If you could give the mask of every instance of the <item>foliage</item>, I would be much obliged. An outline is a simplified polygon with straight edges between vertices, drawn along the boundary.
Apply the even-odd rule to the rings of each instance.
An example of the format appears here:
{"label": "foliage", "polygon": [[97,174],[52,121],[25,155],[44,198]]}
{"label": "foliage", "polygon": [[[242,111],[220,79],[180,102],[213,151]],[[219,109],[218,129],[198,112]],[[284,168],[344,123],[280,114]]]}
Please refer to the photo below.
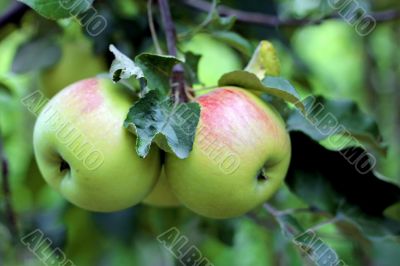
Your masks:
{"label": "foliage", "polygon": [[[183,159],[190,154],[200,110],[196,103],[175,103],[171,95],[170,75],[175,64],[184,64],[187,84],[197,83],[196,94],[202,90],[198,85],[198,64],[202,56],[194,51],[171,56],[156,54],[148,28],[147,7],[145,1],[42,1],[21,1],[33,8],[23,16],[19,25],[10,24],[0,29],[0,132],[9,166],[13,206],[18,214],[20,231],[24,235],[38,228],[77,265],[178,265],[177,259],[157,241],[157,236],[174,226],[215,265],[324,265],[320,258],[323,254],[309,243],[307,232],[314,232],[322,247],[350,265],[397,265],[399,260],[400,226],[400,158],[399,71],[400,53],[396,44],[400,37],[398,21],[379,24],[369,36],[359,37],[353,27],[340,19],[322,21],[320,25],[282,26],[272,27],[248,24],[233,16],[219,16],[215,4],[209,12],[201,12],[184,4],[192,1],[170,1],[173,16],[178,32],[178,46],[203,33],[214,40],[228,45],[246,68],[224,73],[217,84],[245,87],[267,102],[272,103],[285,119],[292,141],[292,160],[285,185],[270,202],[245,216],[223,221],[210,220],[196,215],[183,208],[162,209],[141,205],[120,212],[105,214],[87,212],[65,202],[44,184],[33,157],[31,135],[35,117],[22,103],[23,98],[42,86],[37,76],[56,65],[62,54],[61,46],[83,40],[90,42],[93,52],[107,62],[113,81],[125,84],[138,97],[127,114],[125,126],[129,132],[138,136],[136,150],[144,158],[152,144]],[[285,1],[227,0],[222,3],[233,8],[287,18],[317,19],[335,12],[324,0],[319,5],[314,1]],[[42,265],[36,256],[23,245],[13,245],[19,238],[10,234],[1,191],[0,196],[0,265]],[[94,11],[107,20],[107,27],[98,35],[89,34],[86,21]],[[397,1],[359,1],[370,12],[384,8],[398,8]],[[161,48],[165,50],[162,21],[153,4],[154,21]],[[75,5],[73,11],[64,7]]]}

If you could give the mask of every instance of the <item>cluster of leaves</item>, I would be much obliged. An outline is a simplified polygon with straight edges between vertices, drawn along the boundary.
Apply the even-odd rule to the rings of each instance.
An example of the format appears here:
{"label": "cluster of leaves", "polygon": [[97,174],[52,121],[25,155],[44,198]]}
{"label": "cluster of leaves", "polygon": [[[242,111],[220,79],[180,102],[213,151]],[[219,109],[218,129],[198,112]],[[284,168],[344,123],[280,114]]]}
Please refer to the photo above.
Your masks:
{"label": "cluster of leaves", "polygon": [[[152,234],[141,233],[130,246],[138,249],[140,245],[144,253],[151,253],[155,265],[159,262],[174,264],[172,257],[159,248],[151,237],[177,224],[186,225],[185,231],[217,265],[233,265],[232,254],[239,260],[238,265],[271,265],[278,261],[285,265],[302,265],[301,260],[290,241],[297,238],[303,251],[320,254],[327,248],[317,249],[306,240],[297,237],[318,222],[331,221],[337,226],[334,235],[347,235],[339,240],[350,245],[344,248],[333,241],[329,243],[342,258],[345,249],[366,256],[370,251],[394,257],[399,247],[398,236],[400,232],[399,222],[400,180],[398,176],[385,174],[387,156],[394,143],[382,138],[380,130],[384,127],[359,108],[364,101],[328,86],[333,83],[339,87],[348,81],[348,92],[356,82],[354,77],[345,77],[333,55],[328,58],[333,41],[328,42],[322,60],[331,64],[332,68],[324,68],[319,60],[305,61],[312,67],[304,69],[300,58],[293,51],[303,49],[302,55],[313,53],[317,50],[313,45],[322,41],[311,40],[308,29],[297,34],[294,42],[297,46],[288,48],[278,44],[282,56],[289,54],[298,61],[285,59],[280,67],[275,50],[268,42],[261,42],[250,59],[255,46],[253,40],[275,37],[281,33],[236,24],[234,17],[219,17],[215,3],[211,11],[193,28],[192,11],[182,8],[173,8],[174,17],[179,17],[178,24],[181,29],[178,38],[183,41],[200,32],[205,32],[235,48],[249,63],[245,69],[227,73],[221,77],[218,86],[233,85],[247,88],[274,105],[286,120],[292,139],[293,155],[287,182],[288,190],[281,191],[271,203],[278,208],[305,208],[308,216],[292,211],[273,213],[286,238],[266,229],[276,229],[264,209],[256,211],[251,220],[242,218],[227,222],[213,223],[185,213],[175,218],[176,212],[136,209],[109,215],[92,215],[56,201],[47,213],[38,213],[30,227],[43,229],[60,246],[67,245],[67,254],[77,254],[80,248],[91,246],[95,238],[101,242],[103,235],[118,238],[120,257],[132,258],[140,264],[149,263],[137,252],[132,256],[122,244],[135,228],[147,228]],[[199,56],[186,53],[184,62],[177,58],[144,53],[130,59],[114,47],[112,51],[115,57],[111,69],[115,81],[126,82],[133,76],[140,81],[139,93],[141,97],[130,110],[125,125],[133,133],[138,135],[137,151],[140,156],[145,157],[152,143],[182,158],[189,156],[200,111],[196,103],[177,104],[171,99],[169,78],[173,66],[178,63],[185,65],[186,72],[191,74],[189,83],[196,80],[196,66]],[[29,168],[32,148],[23,128],[13,129],[18,124],[24,125],[24,111],[18,112],[18,100],[28,83],[19,80],[16,84],[1,76],[1,112],[13,115],[2,116],[1,126],[6,125],[7,153],[18,160],[11,160],[11,172],[16,195],[28,195],[24,177]],[[27,23],[34,21],[40,31],[30,31],[27,38],[19,40],[12,67],[14,73],[24,74],[45,69],[55,64],[60,58],[60,48],[54,37],[64,34],[59,24],[32,14]],[[113,28],[93,38],[97,52],[104,53],[112,42],[127,54],[138,54],[143,43],[150,40],[143,14],[145,4],[137,3],[137,11],[122,15],[118,4],[93,3],[97,10],[108,19]],[[80,3],[74,14],[59,5],[62,1],[30,1],[24,1],[45,18],[62,19],[73,16],[79,20],[90,7],[93,1],[75,1]],[[374,157],[377,166],[367,173],[360,173],[353,162],[366,152]],[[348,50],[361,42],[339,31],[330,35],[350,39],[340,57],[345,60],[344,53],[351,54],[348,60],[359,62],[354,57],[363,49]],[[227,1],[240,9],[244,4],[264,12],[273,12],[274,6],[262,7],[259,1]],[[32,207],[28,197],[17,199],[19,211],[25,211]],[[371,49],[373,53],[390,62],[383,50],[397,49],[385,44],[388,49]],[[56,222],[64,214],[69,231],[67,240],[65,227]],[[296,92],[291,84],[280,76],[281,68],[284,76],[292,79],[301,93]],[[308,101],[300,98],[310,95],[309,87],[320,95]],[[290,262],[275,255],[296,253]],[[184,119],[180,110],[190,110],[190,116],[198,119]],[[86,250],[90,257],[101,256],[98,250]],[[371,41],[380,44],[380,37],[389,34],[385,31]],[[206,231],[208,238],[203,239],[194,232]],[[271,249],[271,241],[277,247],[274,254],[265,251]],[[328,24],[323,30],[327,36],[333,27]],[[0,223],[0,236],[9,239]],[[330,124],[326,117],[334,117],[337,123]],[[320,78],[323,74],[329,76],[317,81],[314,75]],[[33,184],[38,191],[42,184]],[[140,225],[132,226],[133,222],[139,220]],[[297,14],[301,11],[283,9]],[[334,98],[350,98],[353,100],[339,100]],[[373,168],[372,159],[366,162]],[[98,229],[92,229],[94,220]],[[153,257],[156,252],[164,255]],[[330,10],[324,7],[324,15]],[[353,253],[345,257],[351,260]],[[191,223],[184,222],[189,216]],[[326,239],[322,229],[321,237]],[[288,7],[287,1],[281,5]],[[94,260],[83,258],[85,262]],[[353,67],[358,71],[362,67]]]}

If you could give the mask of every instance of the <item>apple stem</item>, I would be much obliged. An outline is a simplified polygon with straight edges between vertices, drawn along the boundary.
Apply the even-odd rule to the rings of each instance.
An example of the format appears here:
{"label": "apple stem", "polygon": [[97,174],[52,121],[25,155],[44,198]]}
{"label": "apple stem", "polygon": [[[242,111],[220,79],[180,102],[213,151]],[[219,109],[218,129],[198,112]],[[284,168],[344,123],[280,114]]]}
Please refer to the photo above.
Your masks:
{"label": "apple stem", "polygon": [[9,167],[8,162],[4,154],[3,149],[3,145],[1,137],[0,138],[0,152],[1,172],[0,172],[2,179],[2,188],[5,201],[5,210],[8,223],[9,230],[12,235],[15,239],[17,239],[19,235],[16,216],[14,209],[12,205],[12,199],[10,186],[9,179]]}
{"label": "apple stem", "polygon": [[[164,28],[168,50],[168,54],[176,57],[177,55],[176,41],[177,41],[175,25],[174,25],[171,14],[168,0],[158,0],[162,21]],[[184,69],[182,64],[178,64],[174,66],[172,74],[172,91],[173,97],[176,101],[181,102],[189,102],[188,92],[189,93],[186,89],[185,79],[184,74]]]}

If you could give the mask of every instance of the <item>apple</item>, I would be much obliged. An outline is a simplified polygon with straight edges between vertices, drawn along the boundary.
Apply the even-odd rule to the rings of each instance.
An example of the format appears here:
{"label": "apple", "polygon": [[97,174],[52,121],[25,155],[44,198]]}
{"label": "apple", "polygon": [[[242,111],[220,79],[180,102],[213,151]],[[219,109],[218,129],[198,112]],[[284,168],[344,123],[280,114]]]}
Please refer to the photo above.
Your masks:
{"label": "apple", "polygon": [[182,204],[198,214],[213,218],[230,218],[244,214],[264,202],[274,194],[282,184],[290,162],[291,150],[290,139],[282,119],[276,110],[263,102],[253,94],[243,89],[235,87],[222,87],[208,94],[198,97],[197,101],[201,107],[201,113],[198,127],[196,133],[193,148],[188,158],[182,160],[171,154],[166,155],[165,169],[168,181],[174,193]]}
{"label": "apple", "polygon": [[[306,27],[301,29],[294,34],[292,39],[293,47],[301,59],[309,68],[312,74],[311,84],[313,92],[316,94],[335,99],[340,98],[350,99],[357,102],[360,107],[367,110],[368,97],[363,84],[363,72],[358,70],[363,68],[364,64],[364,57],[362,40],[354,37],[355,29],[340,21],[331,20],[316,27]],[[379,50],[384,51],[388,47],[379,43]],[[343,57],[344,53],[347,56]],[[297,74],[292,73],[293,76]]]}
{"label": "apple", "polygon": [[61,194],[69,201],[82,208],[93,211],[105,212],[121,210],[141,202],[153,188],[160,174],[160,158],[158,150],[153,148],[145,159],[140,158],[135,151],[136,138],[123,127],[124,120],[132,103],[130,96],[123,88],[115,85],[108,79],[93,78],[74,83],[63,90],[50,100],[40,114],[34,128],[34,152],[40,170],[47,183]]}
{"label": "apple", "polygon": [[231,47],[207,34],[204,33],[195,35],[190,41],[182,43],[181,50],[185,52],[190,52],[201,55],[198,66],[198,77],[200,81],[205,86],[212,86],[217,85],[219,79],[224,73],[242,69],[242,64],[238,55]]}
{"label": "apple", "polygon": [[160,177],[159,178],[156,185],[148,196],[144,199],[143,203],[147,205],[159,207],[176,207],[181,205],[179,201],[173,193],[171,189],[165,174],[164,168],[162,168]]}
{"label": "apple", "polygon": [[51,98],[62,89],[72,83],[83,79],[90,78],[102,72],[108,71],[104,61],[100,56],[96,56],[92,51],[90,42],[82,37],[79,39],[65,40],[62,44],[62,57],[55,65],[44,71],[40,74],[40,79],[42,87],[41,90],[46,97]]}

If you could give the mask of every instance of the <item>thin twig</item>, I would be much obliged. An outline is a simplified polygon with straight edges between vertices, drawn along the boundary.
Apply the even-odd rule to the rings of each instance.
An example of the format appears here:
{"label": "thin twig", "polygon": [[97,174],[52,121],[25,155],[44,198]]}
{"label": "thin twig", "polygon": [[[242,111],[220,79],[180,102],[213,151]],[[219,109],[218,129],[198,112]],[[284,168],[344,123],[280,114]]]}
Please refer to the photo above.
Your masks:
{"label": "thin twig", "polygon": [[22,17],[29,8],[27,5],[18,2],[14,2],[0,17],[0,28],[4,26],[9,23],[18,23],[21,19]]}
{"label": "thin twig", "polygon": [[172,18],[170,11],[169,3],[168,0],[159,0],[159,6],[162,20],[165,32],[167,44],[168,52],[170,55],[175,56],[177,55],[176,42],[176,31]]}
{"label": "thin twig", "polygon": [[163,54],[164,54],[159,44],[159,43],[156,30],[154,25],[154,21],[152,8],[153,0],[148,0],[147,7],[147,11],[149,27],[151,34],[152,39],[157,53],[162,55]]}
{"label": "thin twig", "polygon": [[308,212],[314,214],[319,214],[325,216],[331,216],[328,212],[320,210],[320,209],[313,207],[309,207],[307,208],[301,208],[287,209],[280,211],[279,212],[280,215],[289,215],[297,213]]}
{"label": "thin twig", "polygon": [[276,209],[271,205],[267,203],[266,204],[265,202],[264,207],[272,216],[276,217],[280,216],[280,211]]}
{"label": "thin twig", "polygon": [[[159,6],[165,32],[168,50],[169,55],[177,56],[176,39],[176,31],[175,26],[173,22],[171,14],[168,0],[159,0]],[[178,64],[174,66],[172,76],[172,92],[175,99],[179,102],[188,102],[188,98],[186,90],[186,86],[185,82],[184,71],[182,64]]]}
{"label": "thin twig", "polygon": [[208,10],[208,14],[207,16],[202,23],[201,22],[198,26],[191,30],[189,30],[186,32],[182,33],[178,35],[178,39],[189,39],[191,38],[198,33],[204,28],[212,21],[213,17],[214,9],[215,11],[218,5],[218,1],[217,0],[213,0],[211,4],[210,5],[210,9]]}
{"label": "thin twig", "polygon": [[326,225],[333,224],[339,221],[340,220],[338,216],[334,217],[318,224],[308,229],[308,230],[316,232],[321,228],[325,226]]}
{"label": "thin twig", "polygon": [[[222,5],[218,6],[218,11],[220,15],[229,16],[235,16],[238,21],[259,25],[272,27],[285,26],[289,27],[294,26],[313,25],[322,23],[325,20],[334,19],[338,19],[342,17],[337,14],[334,14],[326,16],[320,19],[290,19],[282,20],[276,16],[257,12],[252,12],[239,10]],[[386,11],[377,12],[369,14],[375,19],[376,22],[383,22],[395,20],[400,19],[400,10],[388,10]],[[181,0],[184,4],[191,7],[205,12],[209,12],[212,8],[212,4],[206,1],[202,0]]]}
{"label": "thin twig", "polygon": [[1,137],[1,131],[0,134],[0,155],[1,167],[2,187],[5,205],[5,211],[9,229],[14,239],[17,239],[19,235],[16,216],[14,209],[12,205],[12,199],[9,180],[9,173],[8,162],[4,153],[3,149],[3,145]]}

